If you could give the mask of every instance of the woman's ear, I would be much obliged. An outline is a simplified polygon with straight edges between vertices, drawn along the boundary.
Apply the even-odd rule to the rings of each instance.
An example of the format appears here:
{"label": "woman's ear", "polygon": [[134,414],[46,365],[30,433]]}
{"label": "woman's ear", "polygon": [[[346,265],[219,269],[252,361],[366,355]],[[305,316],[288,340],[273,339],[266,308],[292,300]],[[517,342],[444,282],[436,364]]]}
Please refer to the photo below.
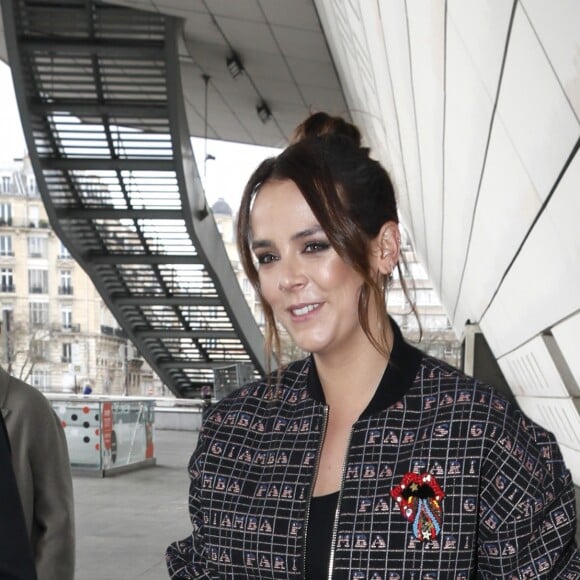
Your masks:
{"label": "woman's ear", "polygon": [[375,246],[378,254],[377,259],[378,269],[381,274],[388,275],[392,274],[399,260],[400,250],[400,231],[397,223],[393,221],[389,221],[384,223],[375,239]]}

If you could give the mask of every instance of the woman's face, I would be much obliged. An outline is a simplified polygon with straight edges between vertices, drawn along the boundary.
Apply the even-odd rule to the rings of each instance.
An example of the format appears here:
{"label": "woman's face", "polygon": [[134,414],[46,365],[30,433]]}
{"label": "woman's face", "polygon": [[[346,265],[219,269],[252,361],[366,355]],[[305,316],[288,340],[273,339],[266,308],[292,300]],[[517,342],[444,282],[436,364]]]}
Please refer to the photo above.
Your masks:
{"label": "woman's face", "polygon": [[301,349],[320,355],[356,352],[357,340],[362,344],[367,341],[358,319],[358,301],[363,278],[343,261],[330,244],[326,235],[297,186],[290,180],[266,182],[260,189],[251,211],[250,219],[252,248],[258,262],[259,278],[262,296],[270,305],[276,318],[286,329]]}

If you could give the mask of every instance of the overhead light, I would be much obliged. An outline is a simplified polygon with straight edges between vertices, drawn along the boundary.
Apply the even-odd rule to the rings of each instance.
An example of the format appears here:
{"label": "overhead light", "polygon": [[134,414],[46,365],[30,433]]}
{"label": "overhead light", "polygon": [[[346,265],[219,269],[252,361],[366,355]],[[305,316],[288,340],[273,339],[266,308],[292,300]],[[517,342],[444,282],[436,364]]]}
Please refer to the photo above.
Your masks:
{"label": "overhead light", "polygon": [[257,106],[256,108],[258,116],[262,123],[267,123],[272,116],[271,110],[263,99]]}
{"label": "overhead light", "polygon": [[235,53],[231,53],[233,54],[226,59],[227,68],[234,79],[243,74],[244,70],[243,66],[237,54]]}

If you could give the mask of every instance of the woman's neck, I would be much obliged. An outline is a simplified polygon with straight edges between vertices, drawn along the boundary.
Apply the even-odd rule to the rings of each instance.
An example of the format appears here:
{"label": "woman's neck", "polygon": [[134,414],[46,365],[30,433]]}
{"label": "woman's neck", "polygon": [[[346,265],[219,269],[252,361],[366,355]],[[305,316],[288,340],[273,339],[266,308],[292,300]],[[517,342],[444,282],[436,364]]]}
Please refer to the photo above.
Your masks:
{"label": "woman's neck", "polygon": [[[360,416],[372,398],[381,379],[388,362],[389,357],[375,348],[368,339],[357,348],[351,348],[348,352],[335,355],[314,354],[317,371],[327,404],[332,414]],[[393,340],[392,330],[389,326],[387,335],[389,353],[392,348]]]}

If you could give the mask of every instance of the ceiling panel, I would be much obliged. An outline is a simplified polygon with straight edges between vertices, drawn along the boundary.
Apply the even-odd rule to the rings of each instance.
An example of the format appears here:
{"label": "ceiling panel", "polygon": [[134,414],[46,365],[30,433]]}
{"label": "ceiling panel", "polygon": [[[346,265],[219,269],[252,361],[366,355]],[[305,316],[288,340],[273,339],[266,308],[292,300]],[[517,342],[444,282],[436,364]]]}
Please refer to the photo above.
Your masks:
{"label": "ceiling panel", "polygon": [[576,117],[580,117],[580,79],[578,55],[580,51],[580,35],[578,31],[580,24],[580,3],[576,0],[553,0],[549,2],[542,0],[523,0],[520,4],[528,17],[551,64],[560,80],[562,86],[575,112]]}
{"label": "ceiling panel", "polygon": [[[253,79],[260,87],[264,86],[263,95],[270,108],[275,109],[282,109],[287,104],[303,104],[303,99],[296,86],[293,82],[269,79],[268,82],[261,82],[261,79]],[[235,94],[232,92],[229,97],[234,98]],[[307,88],[303,86],[303,90]]]}
{"label": "ceiling panel", "polygon": [[528,396],[545,397],[550,396],[569,397],[569,393],[546,344],[544,337],[540,335],[513,351],[500,358],[499,363],[509,383],[514,395],[519,396]]}
{"label": "ceiling panel", "polygon": [[213,23],[209,14],[196,13],[193,18],[190,13],[182,10],[174,10],[173,15],[183,18],[186,18],[184,26],[184,35],[186,42],[191,41],[199,46],[199,52],[203,54],[203,49],[215,51],[221,49],[224,53],[228,53],[228,47],[223,43],[223,38],[219,32],[218,28]]}
{"label": "ceiling panel", "polygon": [[327,49],[325,40],[323,36],[315,31],[307,30],[299,30],[282,26],[272,26],[272,31],[281,50],[284,55],[295,58],[309,59],[315,62],[326,63],[331,63],[331,59]]}
{"label": "ceiling panel", "polygon": [[578,217],[580,213],[580,197],[577,192],[580,181],[580,155],[576,155],[535,226],[480,324],[494,353],[499,356],[517,347],[531,337],[549,328],[580,309],[580,277],[578,273],[580,250],[580,237],[578,233]]}
{"label": "ceiling panel", "polygon": [[[483,2],[476,0],[450,0],[447,5],[447,27],[445,160],[443,266],[441,278],[441,298],[449,313],[454,311],[461,285],[462,276],[485,154],[510,19],[511,6],[502,0]],[[460,318],[454,323],[456,330],[461,331],[466,320]]]}
{"label": "ceiling panel", "polygon": [[443,1],[429,3],[427,7],[418,3],[410,3],[407,10],[411,45],[411,59],[414,105],[417,127],[417,134],[421,175],[421,192],[424,216],[426,244],[424,250],[424,256],[431,279],[438,287],[440,278],[443,201],[442,200],[443,158],[444,64],[445,6]]}
{"label": "ceiling panel", "polygon": [[473,231],[468,253],[468,259],[454,319],[457,326],[462,326],[468,318],[477,322],[482,315],[518,247],[531,226],[534,219],[541,206],[541,201],[502,123],[496,116],[491,138],[473,227]]}
{"label": "ceiling panel", "polygon": [[[244,50],[243,53],[239,53],[241,61],[248,74],[251,78],[271,79],[275,81],[291,81],[292,77],[283,56],[279,53],[266,53],[253,50]],[[336,86],[336,75],[334,78],[335,82],[333,86]],[[240,76],[236,81],[243,80]],[[224,59],[224,67],[225,65],[225,57]]]}
{"label": "ceiling panel", "polygon": [[[580,337],[580,312],[577,313],[559,324],[558,324],[551,329],[553,335],[564,358],[571,372],[577,386],[580,386],[580,358],[578,355],[579,350],[578,345],[578,337]],[[573,394],[580,397],[580,391],[577,391]]]}
{"label": "ceiling panel", "polygon": [[331,63],[323,67],[320,62],[316,62],[309,59],[291,57],[287,57],[286,62],[291,71],[292,75],[298,83],[327,88],[334,90],[336,83],[336,73]]}
{"label": "ceiling panel", "polygon": [[[411,58],[409,51],[408,23],[405,7],[402,3],[380,3],[382,34],[384,40],[385,54],[388,64],[393,93],[394,109],[396,115],[402,163],[404,167],[404,185],[408,199],[408,213],[405,217],[406,224],[410,231],[417,254],[424,259],[426,246],[424,215],[421,191],[421,175],[412,79]],[[370,120],[363,117],[364,121],[368,124]],[[364,100],[361,107],[365,111]],[[368,57],[374,59],[374,54]]]}
{"label": "ceiling panel", "polygon": [[126,0],[125,4],[133,3],[139,5],[144,9],[152,9],[153,7],[166,14],[168,9],[176,8],[176,9],[199,12],[206,12],[205,5],[205,0]]}
{"label": "ceiling panel", "polygon": [[[444,195],[443,271],[441,278],[441,298],[445,305],[452,312],[457,299],[471,229],[474,206],[477,195],[485,154],[493,107],[493,100],[486,89],[454,23],[450,22],[447,29],[446,89]],[[456,328],[461,328],[465,320],[460,320]]]}
{"label": "ceiling panel", "polygon": [[515,16],[498,105],[498,114],[502,119],[512,141],[539,194],[544,200],[551,190],[580,133],[578,122],[569,104],[556,76],[523,11],[518,9]]}
{"label": "ceiling panel", "polygon": [[[258,22],[265,23],[265,19],[258,0],[203,0],[210,12],[219,17],[224,16],[231,18],[242,20],[252,20]],[[163,3],[166,0],[156,0]],[[189,0],[183,0],[184,4]]]}
{"label": "ceiling panel", "polygon": [[313,4],[310,0],[293,0],[290,2],[287,0],[258,0],[259,3],[268,20],[272,25],[276,25],[315,31],[319,28],[317,14]]}
{"label": "ceiling panel", "polygon": [[219,25],[233,49],[243,54],[245,50],[252,50],[274,54],[279,52],[277,44],[271,33],[270,29],[265,24],[253,21],[247,21],[219,16],[217,19]]}
{"label": "ceiling panel", "polygon": [[470,55],[473,65],[491,98],[495,97],[501,70],[501,65],[505,50],[506,40],[513,3],[502,0],[489,0],[485,2],[478,0],[448,0],[448,15],[449,21],[461,35],[466,52]]}

